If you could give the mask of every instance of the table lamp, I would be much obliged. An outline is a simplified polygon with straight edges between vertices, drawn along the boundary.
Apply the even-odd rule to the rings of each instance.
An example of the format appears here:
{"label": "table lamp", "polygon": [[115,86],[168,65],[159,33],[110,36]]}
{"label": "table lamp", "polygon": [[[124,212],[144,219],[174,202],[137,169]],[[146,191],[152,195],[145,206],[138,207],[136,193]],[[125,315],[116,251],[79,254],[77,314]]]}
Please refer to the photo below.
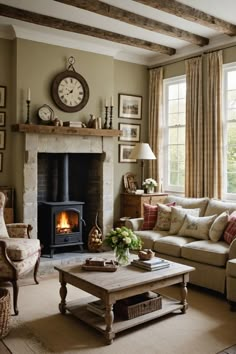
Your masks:
{"label": "table lamp", "polygon": [[142,189],[142,184],[144,180],[144,160],[152,160],[156,159],[156,158],[150,147],[148,143],[137,143],[131,152],[129,156],[130,160],[131,159],[141,160],[141,187]]}

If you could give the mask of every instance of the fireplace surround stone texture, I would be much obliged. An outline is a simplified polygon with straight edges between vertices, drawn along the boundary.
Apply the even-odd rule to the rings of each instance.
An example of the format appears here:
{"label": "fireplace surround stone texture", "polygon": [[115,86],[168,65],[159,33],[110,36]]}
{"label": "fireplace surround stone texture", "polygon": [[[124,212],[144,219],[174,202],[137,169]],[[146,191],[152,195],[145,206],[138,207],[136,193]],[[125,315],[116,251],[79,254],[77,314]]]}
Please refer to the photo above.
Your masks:
{"label": "fireplace surround stone texture", "polygon": [[30,223],[33,227],[32,237],[37,238],[38,208],[38,153],[72,153],[97,154],[102,154],[101,175],[99,179],[100,181],[100,191],[99,220],[103,234],[106,234],[113,225],[113,142],[114,144],[113,137],[65,135],[41,134],[33,133],[25,133],[25,157],[23,175],[24,179],[23,194],[23,215],[25,223]]}

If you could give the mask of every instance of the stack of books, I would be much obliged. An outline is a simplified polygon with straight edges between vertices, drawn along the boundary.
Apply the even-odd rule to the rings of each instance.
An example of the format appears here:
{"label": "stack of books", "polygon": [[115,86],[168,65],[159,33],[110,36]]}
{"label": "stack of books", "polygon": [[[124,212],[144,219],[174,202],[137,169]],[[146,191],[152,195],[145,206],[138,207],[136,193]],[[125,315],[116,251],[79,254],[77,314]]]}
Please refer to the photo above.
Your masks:
{"label": "stack of books", "polygon": [[72,127],[81,128],[83,127],[83,123],[80,121],[65,121],[64,123],[63,121],[63,126]]}
{"label": "stack of books", "polygon": [[88,310],[102,317],[106,316],[105,315],[105,312],[106,308],[104,302],[101,300],[98,300],[91,302],[87,304],[87,310]]}
{"label": "stack of books", "polygon": [[158,257],[153,257],[152,259],[148,260],[135,259],[130,263],[133,265],[140,268],[150,271],[162,269],[168,267],[169,267],[170,263],[167,261]]}

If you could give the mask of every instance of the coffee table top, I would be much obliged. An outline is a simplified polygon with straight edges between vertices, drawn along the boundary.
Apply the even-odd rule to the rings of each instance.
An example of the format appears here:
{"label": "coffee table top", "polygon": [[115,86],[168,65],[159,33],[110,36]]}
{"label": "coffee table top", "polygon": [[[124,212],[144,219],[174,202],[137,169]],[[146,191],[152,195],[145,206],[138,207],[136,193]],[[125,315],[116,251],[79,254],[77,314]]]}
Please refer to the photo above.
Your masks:
{"label": "coffee table top", "polygon": [[118,267],[117,271],[113,272],[85,271],[81,267],[81,265],[77,265],[65,267],[56,266],[55,269],[65,276],[69,276],[71,280],[78,281],[82,283],[90,284],[98,289],[100,288],[109,292],[115,292],[119,290],[126,289],[144,284],[148,284],[166,279],[180,275],[186,274],[195,270],[195,268],[174,262],[168,261],[171,265],[169,267],[153,271],[147,271],[132,265]]}

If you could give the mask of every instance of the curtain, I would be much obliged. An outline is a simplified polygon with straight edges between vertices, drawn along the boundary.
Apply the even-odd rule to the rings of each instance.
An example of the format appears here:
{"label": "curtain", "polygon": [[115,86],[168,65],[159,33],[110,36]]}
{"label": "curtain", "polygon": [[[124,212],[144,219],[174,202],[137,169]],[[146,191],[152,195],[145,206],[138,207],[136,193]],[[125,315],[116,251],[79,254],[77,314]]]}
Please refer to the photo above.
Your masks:
{"label": "curtain", "polygon": [[186,146],[185,153],[185,196],[190,197],[204,197],[204,162],[203,158],[204,154],[204,133],[203,106],[202,102],[203,100],[202,77],[202,57],[199,57],[191,59],[185,61],[186,75],[186,137],[185,142]]}
{"label": "curtain", "polygon": [[148,129],[149,137],[149,144],[152,150],[156,157],[156,160],[149,160],[149,176],[156,180],[160,187],[160,168],[161,164],[160,160],[161,152],[161,142],[162,136],[161,132],[162,126],[161,122],[162,116],[161,112],[162,110],[162,102],[163,80],[163,68],[157,68],[149,70],[149,131]]}
{"label": "curtain", "polygon": [[205,153],[204,160],[204,181],[205,195],[211,198],[222,198],[222,153],[223,139],[222,118],[221,103],[222,81],[222,65],[223,61],[222,56],[222,51],[217,51],[206,55],[207,65],[207,97],[206,104],[205,127],[205,140],[204,149]]}

